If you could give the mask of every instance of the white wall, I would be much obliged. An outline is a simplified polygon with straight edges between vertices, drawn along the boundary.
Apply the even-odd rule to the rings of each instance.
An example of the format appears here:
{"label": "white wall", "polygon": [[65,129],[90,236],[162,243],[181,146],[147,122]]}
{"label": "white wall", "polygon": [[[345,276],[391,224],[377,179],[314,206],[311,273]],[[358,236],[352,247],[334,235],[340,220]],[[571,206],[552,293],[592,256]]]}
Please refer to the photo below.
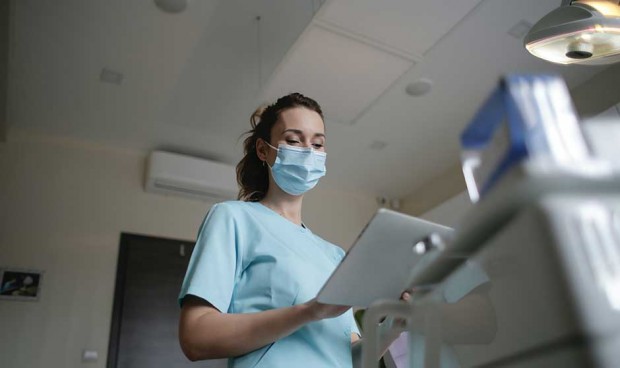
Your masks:
{"label": "white wall", "polygon": [[[7,143],[0,144],[0,266],[8,266],[44,270],[41,299],[37,302],[0,301],[0,365],[7,368],[104,367],[106,362],[119,238],[121,231],[179,239],[194,239],[201,220],[211,204],[193,200],[145,193],[142,186],[146,153],[117,150],[89,143],[11,131]],[[377,208],[373,196],[323,189],[319,187],[306,198],[304,218],[314,232],[347,248]],[[85,348],[98,350],[100,360],[96,363],[81,363],[81,351]]]}
{"label": "white wall", "polygon": [[467,193],[468,192],[463,192],[440,204],[434,208],[420,216],[422,218],[445,225],[456,228],[469,210],[472,208],[472,204]]}

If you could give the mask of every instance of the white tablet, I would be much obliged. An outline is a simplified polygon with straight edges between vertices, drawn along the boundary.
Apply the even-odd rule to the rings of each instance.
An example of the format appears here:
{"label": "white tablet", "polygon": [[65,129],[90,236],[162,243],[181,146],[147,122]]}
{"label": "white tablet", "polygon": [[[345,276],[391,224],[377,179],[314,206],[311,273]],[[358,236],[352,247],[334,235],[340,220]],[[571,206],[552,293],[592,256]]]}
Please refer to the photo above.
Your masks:
{"label": "white tablet", "polygon": [[450,237],[453,230],[451,228],[387,209],[379,209],[358,237],[341,262],[318,293],[317,298],[320,303],[363,307],[367,307],[374,301],[380,299],[398,299],[407,286],[411,269],[422,256],[416,251],[415,246],[433,233],[445,238]]}

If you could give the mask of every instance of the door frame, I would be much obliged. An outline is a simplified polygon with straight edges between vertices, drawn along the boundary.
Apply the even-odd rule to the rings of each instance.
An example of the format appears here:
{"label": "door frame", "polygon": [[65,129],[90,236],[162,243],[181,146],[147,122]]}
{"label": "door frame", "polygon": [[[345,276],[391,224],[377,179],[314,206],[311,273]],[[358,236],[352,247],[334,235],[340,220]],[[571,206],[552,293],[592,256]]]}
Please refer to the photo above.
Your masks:
{"label": "door frame", "polygon": [[120,236],[119,248],[116,272],[115,288],[109,339],[106,368],[117,368],[121,328],[123,304],[127,269],[129,247],[132,240],[137,239],[162,240],[180,243],[185,243],[194,244],[195,241],[177,239],[144,235],[122,232]]}

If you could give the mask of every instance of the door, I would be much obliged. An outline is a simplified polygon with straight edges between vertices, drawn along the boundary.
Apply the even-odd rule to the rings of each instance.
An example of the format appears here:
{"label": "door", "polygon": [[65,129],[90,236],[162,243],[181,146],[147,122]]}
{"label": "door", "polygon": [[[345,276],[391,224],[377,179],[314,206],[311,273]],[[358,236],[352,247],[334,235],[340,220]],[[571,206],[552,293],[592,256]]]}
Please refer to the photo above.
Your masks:
{"label": "door", "polygon": [[121,237],[109,350],[107,368],[153,368],[192,367],[221,368],[226,367],[226,360],[221,360],[191,363],[183,354],[178,343],[178,321],[180,310],[177,299],[194,244],[190,241],[166,239],[123,233]]}

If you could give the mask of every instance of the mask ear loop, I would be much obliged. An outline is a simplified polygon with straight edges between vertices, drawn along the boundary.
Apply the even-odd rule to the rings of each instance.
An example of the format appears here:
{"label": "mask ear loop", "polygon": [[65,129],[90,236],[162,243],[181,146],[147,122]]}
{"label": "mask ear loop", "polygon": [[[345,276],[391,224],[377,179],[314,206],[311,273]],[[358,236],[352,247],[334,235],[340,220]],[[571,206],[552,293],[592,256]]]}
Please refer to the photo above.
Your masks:
{"label": "mask ear loop", "polygon": [[279,150],[279,149],[273,146],[267,142],[263,140],[267,145],[278,152]]}
{"label": "mask ear loop", "polygon": [[[278,153],[280,150],[270,144],[265,140],[261,138],[265,144],[277,151]],[[266,159],[263,162],[263,167],[268,166],[271,170],[271,164],[270,166]]]}
{"label": "mask ear loop", "polygon": [[[261,138],[260,139],[271,148],[277,151],[279,151],[278,148],[275,147],[270,144],[265,140]],[[266,163],[266,160],[262,160],[262,165],[264,168],[267,164],[271,169],[271,166]]]}

